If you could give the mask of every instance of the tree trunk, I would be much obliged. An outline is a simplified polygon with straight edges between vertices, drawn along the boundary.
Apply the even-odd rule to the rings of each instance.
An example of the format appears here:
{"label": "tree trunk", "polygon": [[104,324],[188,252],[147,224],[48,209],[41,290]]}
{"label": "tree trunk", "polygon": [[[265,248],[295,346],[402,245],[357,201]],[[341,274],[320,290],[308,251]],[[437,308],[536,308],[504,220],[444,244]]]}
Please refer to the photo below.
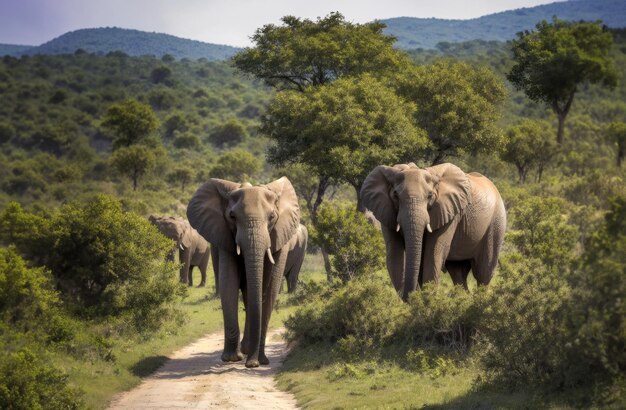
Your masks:
{"label": "tree trunk", "polygon": [[553,102],[552,106],[553,110],[557,115],[558,119],[557,142],[558,144],[562,144],[563,140],[564,132],[564,126],[565,120],[568,114],[574,99],[574,93],[572,93],[568,99],[563,107],[559,107],[558,103],[557,101]]}
{"label": "tree trunk", "polygon": [[[323,201],[325,193],[329,185],[330,185],[329,178],[325,176],[320,176],[316,197],[315,201],[311,209],[311,222],[315,228],[318,228],[318,224],[317,213],[319,208]],[[329,255],[328,251],[324,245],[320,245],[320,249],[322,253],[324,261],[324,265],[327,276],[327,280],[330,282],[332,280],[331,271],[331,267]]]}

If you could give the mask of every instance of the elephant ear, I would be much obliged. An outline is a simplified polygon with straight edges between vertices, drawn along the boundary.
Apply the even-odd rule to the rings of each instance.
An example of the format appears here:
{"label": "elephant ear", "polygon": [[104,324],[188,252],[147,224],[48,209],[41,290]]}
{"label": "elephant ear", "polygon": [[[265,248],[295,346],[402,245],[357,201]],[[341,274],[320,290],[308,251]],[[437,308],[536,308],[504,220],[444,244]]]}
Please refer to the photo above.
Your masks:
{"label": "elephant ear", "polygon": [[438,181],[437,197],[430,209],[430,221],[432,229],[438,229],[452,220],[458,214],[465,210],[470,202],[470,185],[468,177],[461,169],[454,165],[449,163],[445,163],[425,169]]}
{"label": "elephant ear", "polygon": [[393,167],[385,166],[378,166],[368,174],[362,186],[360,193],[361,200],[364,206],[371,211],[379,222],[395,232],[397,221],[397,210],[395,205],[390,196],[390,190],[393,185],[394,178],[404,167],[408,168],[407,165],[401,164]]}
{"label": "elephant ear", "polygon": [[180,242],[185,248],[190,248],[192,244],[193,228],[188,221],[185,220],[181,222],[182,228],[182,233],[181,237]]}
{"label": "elephant ear", "polygon": [[270,236],[272,247],[272,253],[280,250],[291,238],[296,232],[299,226],[300,218],[300,211],[297,196],[295,190],[287,177],[284,176],[277,180],[265,185],[265,187],[276,194],[278,198],[276,206],[277,208],[278,218],[270,232]]}
{"label": "elephant ear", "polygon": [[207,241],[223,249],[231,252],[235,252],[235,240],[231,229],[225,217],[225,212],[228,202],[228,197],[231,192],[239,188],[240,184],[229,181],[218,179],[210,179],[195,192],[190,201],[187,208],[187,217],[191,226],[197,230]]}

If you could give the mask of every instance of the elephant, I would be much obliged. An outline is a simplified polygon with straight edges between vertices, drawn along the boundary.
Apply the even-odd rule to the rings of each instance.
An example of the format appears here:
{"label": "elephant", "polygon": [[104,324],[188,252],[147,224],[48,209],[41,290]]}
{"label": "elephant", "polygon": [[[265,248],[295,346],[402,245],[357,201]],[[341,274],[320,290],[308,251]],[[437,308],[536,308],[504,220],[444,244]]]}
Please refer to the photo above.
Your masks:
{"label": "elephant", "polygon": [[174,252],[178,247],[179,253],[179,260],[181,264],[180,275],[180,282],[193,286],[192,272],[194,265],[198,267],[201,273],[201,280],[199,287],[205,286],[206,282],[206,272],[211,251],[207,241],[190,225],[188,221],[180,217],[149,215],[149,221],[158,228],[160,232],[170,239],[176,241],[176,248],[173,249],[169,259],[174,261]]}
{"label": "elephant", "polygon": [[506,224],[506,213],[503,201],[496,187],[489,179],[478,173],[466,173],[453,164],[446,163],[423,169],[410,162],[393,166],[378,166],[367,175],[360,191],[361,200],[380,222],[387,253],[386,265],[394,287],[404,300],[408,300],[409,294],[428,282],[438,283],[441,269],[445,267],[455,284],[461,285],[467,290],[467,277],[470,269],[479,285],[488,285],[493,276],[504,239]]}
{"label": "elephant", "polygon": [[[264,351],[268,324],[284,277],[287,274],[289,287],[295,286],[306,248],[307,231],[300,223],[300,211],[296,194],[292,184],[285,176],[268,184],[254,186],[249,183],[239,183],[218,179],[210,179],[195,192],[188,205],[187,216],[191,224],[218,251],[217,266],[219,281],[219,290],[224,320],[224,347],[221,359],[227,362],[243,361],[243,354],[247,355],[245,366],[250,368],[270,363]],[[239,340],[238,308],[239,290],[242,292],[246,315],[243,340]]]}

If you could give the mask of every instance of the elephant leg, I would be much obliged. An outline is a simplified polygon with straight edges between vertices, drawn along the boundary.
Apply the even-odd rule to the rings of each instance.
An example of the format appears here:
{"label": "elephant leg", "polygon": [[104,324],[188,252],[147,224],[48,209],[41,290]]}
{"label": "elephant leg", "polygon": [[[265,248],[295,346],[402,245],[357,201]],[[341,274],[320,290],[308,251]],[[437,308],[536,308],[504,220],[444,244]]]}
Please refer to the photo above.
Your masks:
{"label": "elephant leg", "polygon": [[187,248],[180,251],[179,256],[181,265],[180,274],[180,282],[188,284],[189,282],[189,274],[191,267],[191,251]]}
{"label": "elephant leg", "polygon": [[472,266],[473,274],[479,285],[488,285],[493,277],[498,261],[499,256],[504,239],[506,227],[506,213],[503,202],[499,201],[496,205],[491,223],[484,237],[478,253],[473,261]]}
{"label": "elephant leg", "polygon": [[215,246],[211,246],[211,253],[212,265],[214,274],[215,286],[215,293],[219,295],[219,250],[220,249]]}
{"label": "elephant leg", "polygon": [[194,265],[190,265],[189,267],[188,274],[188,286],[192,287],[193,285],[193,271]]}
{"label": "elephant leg", "polygon": [[401,235],[390,231],[384,224],[381,228],[386,246],[386,264],[391,280],[396,292],[401,293],[404,288],[405,244]]}
{"label": "elephant leg", "polygon": [[245,268],[241,262],[240,264],[241,290],[244,307],[244,311],[246,312],[245,319],[244,331],[243,336],[241,342],[241,350],[243,354],[247,355],[250,350],[249,347],[248,335],[250,334],[250,318],[247,312],[247,300],[248,302],[247,293],[247,282],[246,277]]}
{"label": "elephant leg", "polygon": [[238,309],[240,282],[240,276],[238,270],[237,261],[235,257],[226,251],[220,249],[220,265],[219,269],[220,285],[220,296],[224,321],[224,333],[225,337],[224,348],[222,355],[222,360],[228,362],[244,360],[239,348],[239,336]]}
{"label": "elephant leg", "polygon": [[466,291],[468,290],[467,279],[468,274],[471,267],[471,261],[446,261],[445,266],[452,279],[455,286],[462,285]]}
{"label": "elephant leg", "polygon": [[436,230],[432,233],[427,233],[424,239],[423,262],[423,283],[434,282],[439,284],[440,274],[450,250],[450,246],[455,233],[456,227],[458,224],[458,218],[456,218],[447,225],[438,230]]}
{"label": "elephant leg", "polygon": [[207,251],[203,256],[203,257],[198,267],[200,271],[201,275],[201,281],[198,287],[204,287],[206,284],[206,273],[210,254],[207,249]]}
{"label": "elephant leg", "polygon": [[288,252],[281,250],[274,258],[276,263],[272,264],[266,263],[266,268],[264,272],[264,276],[262,314],[262,319],[261,336],[259,354],[259,363],[265,365],[270,363],[264,351],[267,332],[271,315],[277,299],[284,274],[285,266]]}

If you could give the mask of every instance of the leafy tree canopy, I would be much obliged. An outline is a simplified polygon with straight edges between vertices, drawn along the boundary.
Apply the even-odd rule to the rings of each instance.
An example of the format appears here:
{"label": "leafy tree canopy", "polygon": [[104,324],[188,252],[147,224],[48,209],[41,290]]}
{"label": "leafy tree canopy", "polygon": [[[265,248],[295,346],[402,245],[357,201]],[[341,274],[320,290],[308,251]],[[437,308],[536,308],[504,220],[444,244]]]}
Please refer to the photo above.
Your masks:
{"label": "leafy tree canopy", "polygon": [[211,177],[243,182],[248,181],[258,175],[261,169],[261,161],[248,151],[241,149],[235,149],[225,153],[218,159],[217,164],[211,169]]}
{"label": "leafy tree canopy", "polygon": [[133,99],[127,99],[125,101],[111,105],[105,114],[101,125],[116,135],[113,144],[114,148],[128,146],[140,142],[152,132],[158,129],[159,125],[159,121],[150,106]]}
{"label": "leafy tree canopy", "polygon": [[488,68],[475,68],[466,63],[443,60],[430,65],[408,67],[398,80],[396,84],[399,94],[416,104],[415,118],[417,126],[425,130],[432,143],[430,158],[433,163],[441,163],[446,156],[482,152],[492,149],[500,143],[500,134],[496,125],[500,117],[498,107],[506,98],[506,88],[500,79]]}
{"label": "leafy tree canopy", "polygon": [[617,84],[617,72],[615,66],[609,56],[609,51],[613,41],[611,33],[598,22],[581,22],[575,23],[559,20],[555,17],[551,23],[544,20],[536,25],[536,31],[525,31],[518,34],[518,38],[512,43],[515,64],[507,76],[516,88],[524,91],[531,100],[546,102],[560,118],[557,139],[561,143],[563,135],[563,125],[579,86],[586,83],[599,84],[612,88]]}
{"label": "leafy tree canopy", "polygon": [[506,131],[506,142],[500,157],[505,161],[514,164],[518,171],[520,182],[525,182],[528,173],[531,168],[545,166],[548,161],[556,154],[556,143],[552,137],[549,124],[545,121],[525,119],[509,127]]}
{"label": "leafy tree canopy", "polygon": [[424,132],[413,125],[414,105],[403,100],[391,89],[370,75],[364,75],[359,77],[339,79],[331,85],[309,88],[305,93],[289,92],[278,94],[269,107],[267,114],[262,121],[261,131],[275,143],[268,150],[268,159],[271,163],[279,165],[301,162],[309,166],[318,175],[322,175],[350,184],[358,190],[368,173],[377,165],[413,161],[421,156],[428,143]]}
{"label": "leafy tree canopy", "polygon": [[153,152],[149,148],[142,145],[132,145],[132,146],[120,148],[111,155],[111,165],[121,174],[130,178],[133,183],[133,189],[136,190],[138,185],[139,179],[152,170],[156,164],[156,158]]}
{"label": "leafy tree canopy", "polygon": [[383,72],[403,64],[408,61],[405,55],[393,48],[395,37],[383,35],[384,24],[377,22],[362,24],[354,24],[346,21],[343,15],[336,12],[315,21],[288,16],[282,18],[283,25],[279,26],[268,24],[257,30],[251,39],[256,45],[235,55],[233,61],[236,68],[263,80],[270,86],[281,89],[289,89],[303,91],[308,86],[316,86],[324,84],[345,75],[354,75],[366,72]]}

